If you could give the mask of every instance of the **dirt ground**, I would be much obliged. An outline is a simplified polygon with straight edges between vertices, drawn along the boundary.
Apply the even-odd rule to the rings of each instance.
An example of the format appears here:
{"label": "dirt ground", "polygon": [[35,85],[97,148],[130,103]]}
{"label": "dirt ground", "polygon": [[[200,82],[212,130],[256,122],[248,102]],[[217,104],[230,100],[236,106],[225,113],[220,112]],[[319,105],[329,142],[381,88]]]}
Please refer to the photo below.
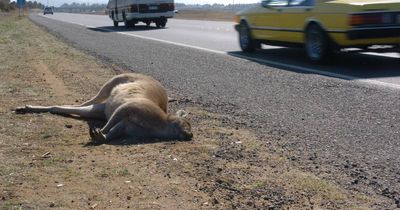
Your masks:
{"label": "dirt ground", "polygon": [[[290,166],[289,160],[276,154],[266,152],[269,146],[268,139],[257,139],[250,129],[229,126],[229,116],[204,111],[194,104],[179,98],[168,106],[172,112],[182,108],[188,111],[194,134],[193,140],[187,142],[144,139],[140,140],[124,139],[104,144],[93,144],[88,134],[88,122],[75,119],[47,114],[33,114],[17,115],[12,111],[15,107],[26,105],[78,104],[92,97],[104,82],[116,74],[123,72],[116,64],[106,63],[71,47],[30,22],[27,18],[19,18],[13,15],[0,14],[0,208],[1,209],[216,209],[365,209],[374,208],[383,201],[381,197],[373,197],[344,189],[337,185],[307,172]],[[103,122],[89,122],[99,124]]]}

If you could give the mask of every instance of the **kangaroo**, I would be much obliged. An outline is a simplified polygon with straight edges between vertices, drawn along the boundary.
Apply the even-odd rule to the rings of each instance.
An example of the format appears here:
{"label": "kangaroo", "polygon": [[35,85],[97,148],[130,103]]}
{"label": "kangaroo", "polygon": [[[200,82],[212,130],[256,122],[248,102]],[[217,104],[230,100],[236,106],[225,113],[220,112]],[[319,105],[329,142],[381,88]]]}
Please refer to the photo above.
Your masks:
{"label": "kangaroo", "polygon": [[167,109],[168,98],[164,87],[156,80],[149,76],[133,73],[127,73],[115,76],[103,85],[99,92],[91,99],[80,105],[48,106],[35,106],[27,105],[24,107],[19,107],[15,109],[16,113],[22,114],[27,113],[43,113],[48,112],[53,114],[68,115],[75,115],[84,118],[107,120],[106,124],[102,129],[89,128],[89,133],[93,141],[109,141],[126,136],[150,138],[173,139],[190,140],[193,136],[190,123],[184,117],[188,114],[184,111],[180,110],[174,115],[168,114]]}

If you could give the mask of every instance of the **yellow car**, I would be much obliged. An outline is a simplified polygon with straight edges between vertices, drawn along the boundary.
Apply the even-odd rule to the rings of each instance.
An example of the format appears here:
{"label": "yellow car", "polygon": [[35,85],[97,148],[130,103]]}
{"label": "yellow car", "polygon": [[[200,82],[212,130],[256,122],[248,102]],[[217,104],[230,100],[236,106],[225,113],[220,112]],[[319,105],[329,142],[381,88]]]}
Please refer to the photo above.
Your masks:
{"label": "yellow car", "polygon": [[330,52],[344,48],[356,47],[362,49],[383,49],[376,45],[384,45],[386,50],[398,52],[400,41],[400,0],[268,0],[262,2],[257,6],[238,12],[236,16],[237,25],[235,27],[239,34],[239,41],[242,50],[248,52],[253,51],[260,48],[261,43],[270,45],[287,46],[300,46],[305,48],[307,55],[311,61],[318,62],[324,60]]}

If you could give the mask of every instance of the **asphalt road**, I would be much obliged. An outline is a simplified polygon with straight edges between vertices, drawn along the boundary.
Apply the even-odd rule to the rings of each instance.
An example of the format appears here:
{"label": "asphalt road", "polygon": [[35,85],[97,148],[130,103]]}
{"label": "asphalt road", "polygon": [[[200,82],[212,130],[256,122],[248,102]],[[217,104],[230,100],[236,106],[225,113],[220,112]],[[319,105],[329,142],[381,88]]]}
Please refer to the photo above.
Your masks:
{"label": "asphalt road", "polygon": [[[131,70],[151,75],[161,81],[167,88],[172,96],[177,98],[183,103],[192,103],[200,106],[207,110],[229,115],[231,116],[230,125],[250,128],[271,147],[271,152],[277,153],[289,158],[292,164],[349,188],[365,193],[372,193],[387,197],[388,202],[384,204],[377,204],[377,208],[394,208],[400,200],[400,140],[399,135],[400,117],[400,95],[398,87],[399,68],[400,60],[389,57],[354,54],[350,55],[336,55],[330,66],[317,66],[308,64],[300,50],[284,49],[267,49],[254,55],[239,53],[237,44],[218,43],[226,39],[236,42],[235,35],[230,34],[233,23],[174,20],[169,22],[167,29],[159,29],[140,27],[130,30],[110,27],[111,21],[102,16],[86,16],[57,14],[48,18],[35,15],[29,16],[34,22],[45,27],[52,33],[62,38],[77,47],[110,62],[123,66]],[[61,17],[66,20],[80,25],[53,20]],[[214,43],[210,47],[202,42],[215,36],[205,43]],[[189,29],[183,35],[178,31],[185,31],[185,27]],[[220,38],[229,31],[228,38]],[[340,77],[344,71],[347,78]]]}
{"label": "asphalt road", "polygon": [[400,89],[400,75],[398,69],[400,69],[399,53],[370,53],[366,54],[354,53],[343,53],[333,56],[332,61],[333,65],[320,66],[310,64],[307,60],[303,51],[285,48],[268,46],[264,45],[262,51],[250,55],[242,53],[238,44],[237,32],[233,29],[235,23],[231,22],[186,20],[170,19],[166,29],[160,30],[154,27],[148,28],[142,23],[138,24],[139,27],[132,29],[126,29],[123,23],[119,23],[120,27],[115,29],[112,25],[112,21],[106,15],[92,15],[59,13],[52,14],[45,17],[71,23],[74,23],[98,30],[109,32],[116,32],[126,35],[166,42],[187,47],[197,48],[222,54],[227,54],[282,68],[319,74],[349,80],[353,80],[389,87]]}

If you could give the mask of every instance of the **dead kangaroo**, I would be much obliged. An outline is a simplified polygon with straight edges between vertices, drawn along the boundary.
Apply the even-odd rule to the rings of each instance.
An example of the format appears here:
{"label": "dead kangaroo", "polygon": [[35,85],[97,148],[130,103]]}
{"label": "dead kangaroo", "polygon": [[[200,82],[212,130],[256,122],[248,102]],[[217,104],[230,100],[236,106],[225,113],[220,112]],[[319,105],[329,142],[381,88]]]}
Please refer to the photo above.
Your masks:
{"label": "dead kangaroo", "polygon": [[106,125],[100,129],[90,128],[89,133],[93,140],[98,141],[110,141],[124,136],[128,136],[150,138],[175,139],[190,140],[192,136],[190,123],[185,119],[186,113],[182,110],[178,111],[175,115],[167,114],[167,107],[168,99],[165,88],[157,81],[151,77],[140,74],[130,73],[117,75],[104,84],[98,94],[88,101],[80,105],[52,106],[28,106],[16,108],[16,113],[41,113],[48,112],[53,114],[72,115],[76,115],[85,118],[107,120]]}

